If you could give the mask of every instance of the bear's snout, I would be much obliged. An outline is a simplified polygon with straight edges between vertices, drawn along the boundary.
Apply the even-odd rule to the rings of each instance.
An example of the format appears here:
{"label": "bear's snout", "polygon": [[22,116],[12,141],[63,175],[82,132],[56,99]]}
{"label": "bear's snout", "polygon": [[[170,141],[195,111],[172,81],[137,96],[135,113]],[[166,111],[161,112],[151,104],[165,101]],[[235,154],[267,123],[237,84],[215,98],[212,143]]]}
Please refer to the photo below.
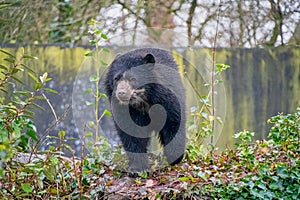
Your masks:
{"label": "bear's snout", "polygon": [[118,100],[122,103],[128,103],[130,99],[132,94],[133,94],[133,90],[130,84],[126,81],[120,81],[117,86],[116,92],[116,96]]}

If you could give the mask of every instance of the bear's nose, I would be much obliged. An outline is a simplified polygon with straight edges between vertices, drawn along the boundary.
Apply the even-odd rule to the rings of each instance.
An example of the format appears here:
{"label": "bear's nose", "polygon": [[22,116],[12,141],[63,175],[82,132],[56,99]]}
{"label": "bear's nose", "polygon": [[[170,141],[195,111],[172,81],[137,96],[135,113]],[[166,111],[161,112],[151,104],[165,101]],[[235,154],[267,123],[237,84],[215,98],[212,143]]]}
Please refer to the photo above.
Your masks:
{"label": "bear's nose", "polygon": [[126,91],[125,90],[121,90],[119,91],[118,92],[118,96],[123,97],[126,95]]}
{"label": "bear's nose", "polygon": [[117,93],[117,96],[119,100],[124,101],[128,101],[130,98],[130,96],[128,92],[124,89],[120,89]]}

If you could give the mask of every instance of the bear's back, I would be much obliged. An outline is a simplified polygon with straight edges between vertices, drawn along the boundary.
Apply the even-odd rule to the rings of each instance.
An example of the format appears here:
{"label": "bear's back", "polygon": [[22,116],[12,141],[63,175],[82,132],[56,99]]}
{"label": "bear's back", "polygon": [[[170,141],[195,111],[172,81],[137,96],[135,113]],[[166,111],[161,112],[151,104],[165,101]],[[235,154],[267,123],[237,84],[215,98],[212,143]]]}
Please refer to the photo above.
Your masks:
{"label": "bear's back", "polygon": [[[175,62],[173,57],[170,52],[167,51],[162,49],[149,47],[147,48],[142,48],[133,50],[121,55],[117,56],[115,60],[117,62],[118,62],[122,63],[122,67],[128,69],[131,67],[136,67],[136,66],[144,64],[144,57],[148,54],[152,54],[154,57],[156,65],[157,64],[166,65],[164,66],[170,67],[176,70],[178,70],[178,68],[176,62]],[[117,63],[112,63],[119,66],[121,65]]]}
{"label": "bear's back", "polygon": [[155,59],[155,63],[156,63],[168,66],[173,68],[177,70],[177,66],[171,53],[165,50],[157,48],[152,48],[148,47],[150,48],[144,48],[138,49],[128,52],[128,54],[133,55],[140,55],[141,57],[145,57],[145,55],[150,54],[152,54],[153,55]]}

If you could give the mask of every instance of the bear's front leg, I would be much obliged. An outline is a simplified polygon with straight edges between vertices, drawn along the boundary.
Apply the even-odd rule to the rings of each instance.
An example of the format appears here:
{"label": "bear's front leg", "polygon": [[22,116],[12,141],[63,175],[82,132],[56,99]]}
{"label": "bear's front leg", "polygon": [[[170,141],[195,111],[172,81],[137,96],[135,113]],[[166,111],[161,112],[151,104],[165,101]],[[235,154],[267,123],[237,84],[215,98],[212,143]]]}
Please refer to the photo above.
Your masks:
{"label": "bear's front leg", "polygon": [[168,126],[165,126],[163,130],[160,131],[160,140],[164,147],[164,154],[166,157],[167,161],[170,165],[174,165],[180,163],[183,158],[185,150],[186,142],[185,126],[178,127],[180,126],[180,122],[174,122],[176,123],[167,120],[167,122]]}
{"label": "bear's front leg", "polygon": [[140,172],[144,172],[148,171],[149,167],[148,158],[147,153],[135,153],[127,152],[128,159],[129,161],[129,165],[128,170],[130,178],[131,177],[137,177],[138,173]]}
{"label": "bear's front leg", "polygon": [[136,176],[138,172],[148,171],[149,167],[147,153],[147,148],[150,138],[138,138],[128,134],[122,131],[119,131],[119,135],[124,148],[127,154],[129,165],[128,172],[129,170],[129,175],[134,176]]}

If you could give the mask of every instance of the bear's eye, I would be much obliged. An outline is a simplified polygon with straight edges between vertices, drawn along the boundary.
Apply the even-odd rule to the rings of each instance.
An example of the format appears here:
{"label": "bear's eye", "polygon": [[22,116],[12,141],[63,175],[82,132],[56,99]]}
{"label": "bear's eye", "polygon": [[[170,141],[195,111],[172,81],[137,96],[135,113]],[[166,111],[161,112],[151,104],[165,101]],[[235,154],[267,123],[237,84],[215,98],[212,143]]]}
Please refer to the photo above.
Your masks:
{"label": "bear's eye", "polygon": [[129,80],[131,82],[136,82],[136,78],[132,77],[130,77]]}
{"label": "bear's eye", "polygon": [[113,82],[114,80],[114,84],[115,83],[120,80],[121,76],[120,74],[119,74],[115,76]]}

